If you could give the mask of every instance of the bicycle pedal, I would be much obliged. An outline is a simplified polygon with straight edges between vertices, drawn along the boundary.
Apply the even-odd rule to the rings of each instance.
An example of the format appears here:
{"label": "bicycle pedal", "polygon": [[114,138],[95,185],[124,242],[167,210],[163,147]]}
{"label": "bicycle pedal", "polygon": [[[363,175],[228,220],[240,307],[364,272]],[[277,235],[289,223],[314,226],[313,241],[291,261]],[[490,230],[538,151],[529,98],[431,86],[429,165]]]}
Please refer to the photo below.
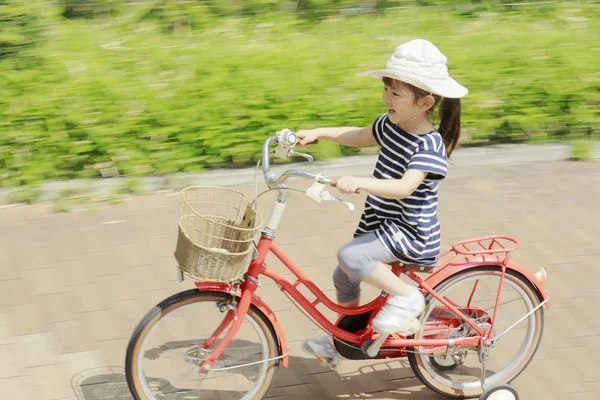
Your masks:
{"label": "bicycle pedal", "polygon": [[332,370],[336,370],[338,366],[339,363],[339,359],[335,358],[324,358],[316,356],[315,357],[321,366],[326,367]]}

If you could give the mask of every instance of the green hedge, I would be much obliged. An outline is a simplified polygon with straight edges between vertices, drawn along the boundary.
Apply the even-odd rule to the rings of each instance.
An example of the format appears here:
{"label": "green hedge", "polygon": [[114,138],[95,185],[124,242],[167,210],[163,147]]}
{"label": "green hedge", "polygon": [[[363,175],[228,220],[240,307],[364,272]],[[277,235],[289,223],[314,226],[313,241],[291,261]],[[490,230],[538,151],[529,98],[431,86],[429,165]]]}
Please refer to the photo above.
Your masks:
{"label": "green hedge", "polygon": [[[300,129],[319,126],[366,125],[382,112],[379,81],[359,75],[367,69],[382,67],[393,48],[401,42],[420,36],[435,42],[448,56],[451,73],[471,91],[464,101],[464,142],[475,143],[512,140],[550,140],[594,136],[600,121],[600,75],[599,70],[600,4],[585,4],[514,8],[501,7],[495,2],[431,2],[437,6],[380,1],[378,7],[358,7],[362,2],[338,1],[283,2],[268,0],[237,1],[159,2],[126,6],[114,1],[93,2],[8,0],[0,3],[0,186],[33,185],[46,180],[101,176],[115,170],[124,175],[163,174],[178,171],[194,172],[213,167],[250,165],[256,162],[263,139],[280,128]],[[318,158],[351,154],[354,150],[328,144],[312,148]]]}

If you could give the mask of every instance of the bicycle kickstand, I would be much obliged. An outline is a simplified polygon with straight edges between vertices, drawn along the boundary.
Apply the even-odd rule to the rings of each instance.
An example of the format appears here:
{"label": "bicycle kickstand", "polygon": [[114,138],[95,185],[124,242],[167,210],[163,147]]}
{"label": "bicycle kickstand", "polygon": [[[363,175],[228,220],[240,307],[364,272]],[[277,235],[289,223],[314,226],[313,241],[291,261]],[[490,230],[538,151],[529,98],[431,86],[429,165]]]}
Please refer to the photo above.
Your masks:
{"label": "bicycle kickstand", "polygon": [[481,365],[481,386],[484,393],[486,390],[485,377],[486,379],[486,364],[488,360],[489,354],[489,347],[491,346],[491,342],[484,337],[483,337],[480,342],[478,354]]}

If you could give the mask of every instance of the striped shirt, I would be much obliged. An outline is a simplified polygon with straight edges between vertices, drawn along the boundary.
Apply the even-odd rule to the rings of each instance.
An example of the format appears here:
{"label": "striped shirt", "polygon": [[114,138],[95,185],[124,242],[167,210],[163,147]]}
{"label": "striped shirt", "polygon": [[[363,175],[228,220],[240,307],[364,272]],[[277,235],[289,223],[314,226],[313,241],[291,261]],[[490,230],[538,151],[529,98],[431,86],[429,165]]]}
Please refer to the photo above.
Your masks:
{"label": "striped shirt", "polygon": [[435,131],[422,135],[417,135],[406,132],[390,121],[388,115],[384,114],[377,118],[372,127],[373,136],[381,147],[373,175],[376,179],[400,179],[409,168],[428,172],[424,182],[408,197],[401,200],[384,198],[371,194],[367,197],[364,211],[354,237],[374,231],[391,254],[401,262],[429,266],[436,264],[440,251],[440,225],[436,212],[438,201],[438,182],[447,175],[447,160],[445,147],[440,133]]}

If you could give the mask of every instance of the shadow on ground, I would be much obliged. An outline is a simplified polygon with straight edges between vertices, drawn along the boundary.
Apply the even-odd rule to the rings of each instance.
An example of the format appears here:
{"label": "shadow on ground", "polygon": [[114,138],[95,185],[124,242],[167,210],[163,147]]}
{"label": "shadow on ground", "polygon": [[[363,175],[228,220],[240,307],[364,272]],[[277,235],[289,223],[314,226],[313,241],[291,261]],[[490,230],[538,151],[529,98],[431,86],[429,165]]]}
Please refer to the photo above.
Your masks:
{"label": "shadow on ground", "polygon": [[[312,359],[290,356],[290,368],[280,368],[276,381],[267,398],[272,399],[285,399],[295,400],[336,398],[349,399],[372,399],[439,400],[447,398],[429,390],[420,383],[405,360],[393,360],[359,367],[348,372],[340,373],[319,367],[315,368],[315,363]],[[82,371],[72,378],[72,388],[78,400],[133,400],[127,385],[124,369],[119,367],[105,367]],[[174,394],[161,397],[161,400],[179,400],[190,399],[185,393]],[[215,397],[221,399],[235,399],[229,395],[240,393],[222,391]],[[163,386],[161,380],[156,380],[155,383]]]}

